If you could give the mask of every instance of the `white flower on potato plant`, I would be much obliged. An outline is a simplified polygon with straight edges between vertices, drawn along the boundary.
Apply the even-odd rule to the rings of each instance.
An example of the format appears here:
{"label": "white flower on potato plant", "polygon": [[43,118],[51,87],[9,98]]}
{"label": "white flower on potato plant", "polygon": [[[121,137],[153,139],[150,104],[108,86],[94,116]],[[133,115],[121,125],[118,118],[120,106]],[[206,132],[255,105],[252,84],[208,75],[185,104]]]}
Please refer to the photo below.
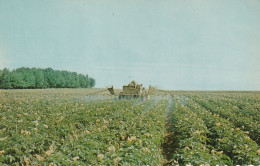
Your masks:
{"label": "white flower on potato plant", "polygon": [[36,120],[32,122],[36,125],[36,128],[39,124],[38,120]]}
{"label": "white flower on potato plant", "polygon": [[122,158],[118,157],[114,159],[114,164],[116,165],[122,160],[120,159]]}
{"label": "white flower on potato plant", "polygon": [[213,155],[216,151],[212,149],[211,152]]}
{"label": "white flower on potato plant", "polygon": [[53,163],[49,163],[49,165],[47,166],[57,166],[57,165]]}
{"label": "white flower on potato plant", "polygon": [[203,164],[200,166],[210,166],[210,164],[206,163],[207,164]]}
{"label": "white flower on potato plant", "polygon": [[104,125],[103,124],[102,129],[106,130],[107,128],[108,130],[108,126]]}
{"label": "white flower on potato plant", "polygon": [[147,148],[142,148],[142,150],[146,153],[150,153],[150,150]]}
{"label": "white flower on potato plant", "polygon": [[115,152],[116,150],[115,146],[112,145],[106,149],[110,152]]}
{"label": "white flower on potato plant", "polygon": [[44,124],[43,126],[44,128],[48,128],[48,125]]}
{"label": "white flower on potato plant", "polygon": [[120,134],[121,139],[123,140],[127,139],[126,138],[124,135]]}
{"label": "white flower on potato plant", "polygon": [[48,150],[44,153],[48,156],[49,156],[54,152],[54,148],[55,147],[51,146],[50,145],[49,150]]}
{"label": "white flower on potato plant", "polygon": [[127,141],[130,142],[131,142],[136,140],[136,136],[130,136],[132,137],[128,137]]}
{"label": "white flower on potato plant", "polygon": [[31,165],[30,164],[30,159],[28,157],[24,157],[24,161],[26,165],[27,166]]}
{"label": "white flower on potato plant", "polygon": [[2,154],[6,151],[4,149],[0,151],[0,154]]}
{"label": "white flower on potato plant", "polygon": [[104,159],[104,155],[102,154],[98,154],[97,156],[99,160],[103,160]]}
{"label": "white flower on potato plant", "polygon": [[218,123],[214,124],[218,127],[221,125],[219,121]]}
{"label": "white flower on potato plant", "polygon": [[25,130],[21,130],[21,134],[28,136],[32,134],[30,132]]}
{"label": "white flower on potato plant", "polygon": [[101,132],[101,128],[97,128],[96,130],[97,132]]}
{"label": "white flower on potato plant", "polygon": [[250,140],[250,137],[249,136],[245,136],[244,139],[246,140]]}
{"label": "white flower on potato plant", "polygon": [[104,124],[108,124],[110,122],[107,120],[103,119]]}
{"label": "white flower on potato plant", "polygon": [[196,135],[196,134],[200,135],[202,131],[197,130],[193,133]]}
{"label": "white flower on potato plant", "polygon": [[174,164],[178,164],[178,161],[174,160],[173,161]]}
{"label": "white flower on potato plant", "polygon": [[35,154],[35,158],[36,157],[38,161],[44,161],[44,157],[41,156],[37,154]]}
{"label": "white flower on potato plant", "polygon": [[74,134],[72,135],[74,139],[77,139],[78,137],[77,133],[73,130],[72,133]]}
{"label": "white flower on potato plant", "polygon": [[79,158],[79,156],[75,156],[77,157],[73,157],[72,159],[75,163]]}
{"label": "white flower on potato plant", "polygon": [[86,128],[86,130],[84,130],[85,135],[86,134],[90,134],[90,130],[89,132]]}
{"label": "white flower on potato plant", "polygon": [[142,140],[138,140],[138,142],[141,146],[143,141]]}
{"label": "white flower on potato plant", "polygon": [[221,154],[219,155],[223,154],[223,151],[219,151],[218,154]]}
{"label": "white flower on potato plant", "polygon": [[0,138],[0,141],[3,141],[7,139],[8,137],[7,135],[6,137]]}
{"label": "white flower on potato plant", "polygon": [[145,133],[144,135],[149,138],[150,137],[152,137],[152,134],[148,133]]}

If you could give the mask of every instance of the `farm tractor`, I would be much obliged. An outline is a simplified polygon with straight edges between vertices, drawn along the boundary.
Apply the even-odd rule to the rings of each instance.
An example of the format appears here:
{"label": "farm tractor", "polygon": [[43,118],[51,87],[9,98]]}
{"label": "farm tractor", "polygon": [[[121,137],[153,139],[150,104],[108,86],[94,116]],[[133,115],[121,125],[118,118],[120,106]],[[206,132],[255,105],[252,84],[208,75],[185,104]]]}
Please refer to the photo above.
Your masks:
{"label": "farm tractor", "polygon": [[[149,99],[151,94],[152,94],[155,89],[155,87],[153,87],[150,85],[148,90],[145,90],[145,89],[142,84],[138,84],[134,81],[133,81],[127,85],[124,85],[123,87],[123,91],[121,92],[119,92],[118,97],[120,99],[127,99],[136,98],[145,99]],[[112,95],[116,95],[114,91],[114,89],[112,85],[111,87],[107,88],[111,94]]]}

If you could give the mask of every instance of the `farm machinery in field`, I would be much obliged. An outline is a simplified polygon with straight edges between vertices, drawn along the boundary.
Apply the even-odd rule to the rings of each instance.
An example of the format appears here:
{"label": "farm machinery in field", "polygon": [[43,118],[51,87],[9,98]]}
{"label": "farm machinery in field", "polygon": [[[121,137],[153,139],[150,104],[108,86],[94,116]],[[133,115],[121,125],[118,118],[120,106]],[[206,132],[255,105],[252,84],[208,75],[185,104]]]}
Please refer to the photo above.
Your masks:
{"label": "farm machinery in field", "polygon": [[[133,81],[127,85],[124,85],[123,87],[123,91],[119,92],[118,97],[120,99],[129,99],[133,98],[148,99],[155,89],[155,87],[153,87],[150,85],[148,90],[145,90],[145,89],[142,84],[138,84],[134,81]],[[112,85],[111,87],[107,88],[111,95],[116,95],[114,89]]]}

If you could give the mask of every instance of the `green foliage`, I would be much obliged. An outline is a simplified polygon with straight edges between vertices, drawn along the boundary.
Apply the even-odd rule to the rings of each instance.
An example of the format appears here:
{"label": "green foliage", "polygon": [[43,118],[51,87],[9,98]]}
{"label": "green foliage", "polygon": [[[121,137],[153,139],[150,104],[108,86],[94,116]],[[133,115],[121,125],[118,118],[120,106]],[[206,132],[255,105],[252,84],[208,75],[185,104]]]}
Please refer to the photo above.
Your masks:
{"label": "green foliage", "polygon": [[35,77],[35,83],[36,81],[35,88],[40,89],[45,87],[47,83],[45,81],[44,74],[43,70],[37,69],[38,68],[34,68],[32,69]]}
{"label": "green foliage", "polygon": [[[238,107],[224,101],[217,99],[208,99],[204,96],[203,100],[198,100],[201,104],[203,106],[212,112],[219,115],[224,118],[226,118],[233,122],[236,127],[242,128],[247,131],[249,131],[249,136],[259,144],[260,144],[260,123],[258,122],[260,117],[259,116],[259,110],[258,112],[253,110],[242,110],[238,108]],[[252,117],[258,117],[258,121],[255,119]],[[229,111],[224,111],[224,110],[228,110]],[[204,101],[206,100],[207,102]],[[249,112],[251,113],[246,113]]]}
{"label": "green foliage", "polygon": [[[211,113],[212,110],[209,111],[204,108],[209,108],[209,102],[197,97],[189,96],[189,101],[186,105],[197,114],[205,123],[211,132],[208,135],[210,143],[219,151],[223,151],[223,153],[228,155],[232,159],[234,164],[259,164],[259,148],[258,144],[251,139],[248,134],[251,133],[247,131],[243,131],[243,128],[236,128],[233,123],[231,123],[228,119],[222,118],[214,112]],[[232,112],[228,109],[221,112]]]}
{"label": "green foliage", "polygon": [[[101,165],[161,165],[165,164],[180,165],[259,165],[260,148],[255,139],[249,133],[256,131],[253,126],[249,132],[246,126],[240,128],[237,123],[239,119],[248,118],[258,124],[260,120],[251,118],[252,115],[258,116],[260,95],[244,96],[238,98],[233,94],[221,100],[222,95],[212,93],[205,95],[199,92],[188,93],[184,92],[172,93],[172,97],[156,97],[152,96],[152,100],[144,101],[136,100],[114,100],[112,96],[100,95],[86,96],[88,89],[46,89],[44,90],[0,90],[0,165]],[[75,77],[75,73],[62,71],[61,75],[67,79]],[[165,140],[169,141],[169,151],[162,150],[162,144]],[[79,75],[79,85],[87,86],[87,82],[81,81],[85,76]],[[224,116],[229,114],[232,118],[237,112],[237,122]],[[167,154],[167,162],[161,153]],[[166,112],[170,115],[166,123]],[[171,134],[171,141],[165,138]],[[245,112],[238,110],[239,105]],[[252,112],[246,108],[255,108]],[[3,71],[0,71],[0,76],[3,77]],[[237,100],[246,101],[246,103],[235,101]],[[230,100],[231,105],[224,103]],[[72,82],[64,82],[70,86]],[[4,73],[11,72],[5,69]],[[60,76],[56,75],[58,81]]]}
{"label": "green foliage", "polygon": [[88,79],[90,80],[90,87],[94,87],[95,85],[95,80],[92,78]]}
{"label": "green foliage", "polygon": [[1,72],[0,79],[0,88],[5,89],[9,89],[13,88],[11,82],[12,81],[11,72],[7,69],[6,68]]}
{"label": "green foliage", "polygon": [[[206,164],[219,165],[217,164],[224,165],[230,165],[231,161],[229,157],[222,153],[224,151],[218,151],[212,146],[206,143],[208,139],[206,135],[210,132],[202,119],[198,115],[188,108],[183,105],[179,100],[175,99],[174,109],[172,113],[173,132],[175,133],[175,141],[174,146],[176,149],[173,155],[174,160],[181,164],[188,165],[186,164],[197,165]],[[216,151],[213,154],[212,151]]]}
{"label": "green foliage", "polygon": [[73,94],[73,91],[60,91],[57,94],[55,90],[45,90],[29,91],[25,90],[13,93],[13,91],[3,91],[0,95],[0,100],[4,101],[0,106],[1,113],[0,114],[0,165],[26,165],[26,162],[32,165],[48,165],[52,163],[59,165],[159,165],[162,157],[160,153],[160,147],[165,129],[165,115],[168,110],[169,103],[165,100],[161,100],[157,103],[150,101],[141,102],[137,100],[120,100],[88,101],[83,98],[84,94]]}
{"label": "green foliage", "polygon": [[12,71],[5,69],[0,72],[0,88],[3,89],[31,89],[38,88],[36,89],[47,88],[80,88],[78,87],[85,88],[90,88],[95,86],[95,79],[88,77],[88,75],[85,76],[81,74],[77,74],[76,72],[72,72],[64,71],[54,70],[51,68],[42,69],[38,68],[29,68],[21,67],[23,68],[18,68]]}

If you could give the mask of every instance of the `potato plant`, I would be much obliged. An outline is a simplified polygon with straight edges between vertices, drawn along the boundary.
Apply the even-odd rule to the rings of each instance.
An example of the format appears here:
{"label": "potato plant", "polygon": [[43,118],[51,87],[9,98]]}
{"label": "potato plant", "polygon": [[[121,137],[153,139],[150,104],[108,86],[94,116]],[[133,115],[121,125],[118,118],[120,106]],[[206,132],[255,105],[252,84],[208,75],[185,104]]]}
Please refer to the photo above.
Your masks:
{"label": "potato plant", "polygon": [[237,127],[241,128],[242,130],[249,131],[249,136],[259,144],[260,142],[260,125],[259,121],[255,121],[252,117],[247,117],[244,115],[239,114],[236,107],[225,104],[220,101],[215,99],[214,102],[212,99],[208,100],[207,101],[207,98],[196,97],[198,98],[194,98],[194,100],[204,107],[209,110],[213,113],[218,115],[224,118],[228,119]]}
{"label": "potato plant", "polygon": [[204,123],[203,119],[199,117],[196,113],[191,110],[183,105],[180,101],[176,100],[175,101],[172,114],[172,119],[173,129],[175,137],[175,141],[174,146],[176,149],[175,154],[174,152],[173,157],[176,161],[176,163],[187,164],[197,165],[206,164],[211,164],[215,165],[219,164],[224,165],[230,165],[231,161],[230,158],[223,154],[223,151],[217,151],[214,147],[207,143],[208,137],[207,139],[207,134],[210,132],[207,127]]}
{"label": "potato plant", "polygon": [[213,97],[209,98],[211,101],[220,106],[230,107],[229,108],[235,113],[239,115],[237,116],[244,117],[248,117],[253,119],[254,121],[259,123],[260,115],[259,113],[260,109],[260,97],[259,99],[255,96],[246,96],[232,97],[226,98],[228,97],[222,97],[214,96],[214,99]]}
{"label": "potato plant", "polygon": [[259,128],[260,94],[256,92],[225,92],[177,91],[167,93],[161,92],[151,96],[151,100],[142,101],[137,99],[131,100],[120,100],[106,92],[94,95],[90,95],[95,89],[46,89],[42,90],[0,90],[0,165],[72,165],[163,165],[167,164],[178,165],[228,165],[259,164],[260,151],[259,144]]}
{"label": "potato plant", "polygon": [[208,134],[209,142],[219,151],[221,151],[232,159],[233,164],[255,164],[259,163],[259,147],[257,143],[252,140],[249,136],[249,132],[241,130],[240,128],[236,128],[231,122],[226,119],[222,118],[218,114],[213,114],[209,111],[208,111],[199,104],[191,100],[190,99],[187,105],[193,112],[197,113],[199,117],[203,119],[210,132]]}
{"label": "potato plant", "polygon": [[135,100],[105,100],[89,101],[72,93],[45,93],[45,91],[32,91],[28,90],[19,92],[15,91],[4,91],[0,97],[2,101],[0,107],[1,112],[0,117],[0,165],[84,165],[88,164],[93,165],[145,165],[150,164],[158,166],[162,158],[160,151],[160,147],[163,137],[165,125],[165,114],[168,109],[168,101],[162,100],[155,102],[153,100],[142,102]]}

